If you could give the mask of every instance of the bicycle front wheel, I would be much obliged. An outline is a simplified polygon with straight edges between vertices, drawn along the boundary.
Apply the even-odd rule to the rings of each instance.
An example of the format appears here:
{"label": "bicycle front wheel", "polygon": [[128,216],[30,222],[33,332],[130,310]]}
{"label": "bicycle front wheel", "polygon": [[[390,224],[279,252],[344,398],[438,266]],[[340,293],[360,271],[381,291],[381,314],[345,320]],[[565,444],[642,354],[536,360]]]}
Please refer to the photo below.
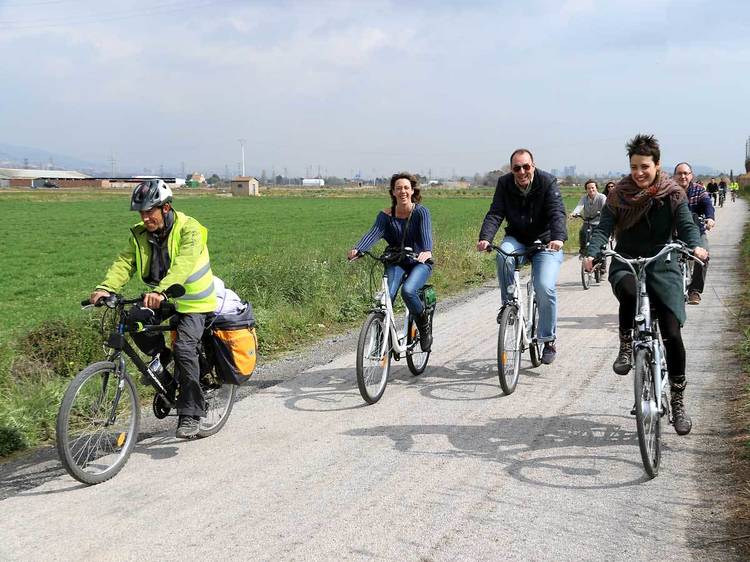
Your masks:
{"label": "bicycle front wheel", "polygon": [[658,473],[661,455],[660,446],[661,412],[657,409],[655,371],[655,367],[652,362],[650,352],[646,349],[636,349],[634,367],[634,381],[635,407],[638,437],[641,456],[645,471],[653,479]]}
{"label": "bicycle front wheel", "polygon": [[74,378],[65,392],[56,420],[56,436],[58,453],[65,469],[74,479],[87,484],[97,484],[112,478],[122,469],[136,444],[140,418],[139,404],[134,383],[126,373],[118,373],[114,362],[98,362],[87,367]]}
{"label": "bicycle front wheel", "polygon": [[207,437],[215,434],[225,425],[232,410],[236,394],[237,386],[230,384],[224,384],[213,367],[209,373],[201,377],[201,385],[203,390],[206,407],[206,415],[200,419],[199,426],[198,437]]}
{"label": "bicycle front wheel", "polygon": [[584,264],[585,263],[582,259],[581,264],[581,279],[582,285],[584,290],[588,290],[590,288],[590,284],[591,280],[590,275],[585,269]]}
{"label": "bicycle front wheel", "polygon": [[356,371],[358,387],[362,398],[369,404],[374,404],[379,400],[384,392],[387,382],[390,367],[391,355],[390,334],[386,332],[385,315],[381,312],[372,312],[367,318],[361,330],[357,348]]}
{"label": "bicycle front wheel", "polygon": [[[425,352],[421,350],[420,343],[421,334],[418,332],[414,318],[410,316],[408,325],[407,340],[407,345],[408,349],[406,358],[408,367],[415,377],[423,373],[427,365],[431,351]],[[432,327],[432,321],[434,313],[434,308],[430,313],[430,327]]]}
{"label": "bicycle front wheel", "polygon": [[497,356],[498,374],[500,385],[505,395],[513,394],[518,381],[521,357],[521,343],[522,327],[517,308],[512,305],[506,305],[502,313],[498,336]]}
{"label": "bicycle front wheel", "polygon": [[537,335],[539,324],[539,312],[536,300],[534,298],[532,305],[531,326],[530,343],[529,347],[531,363],[533,367],[539,367],[541,364],[541,360],[543,349],[543,343],[538,341]]}

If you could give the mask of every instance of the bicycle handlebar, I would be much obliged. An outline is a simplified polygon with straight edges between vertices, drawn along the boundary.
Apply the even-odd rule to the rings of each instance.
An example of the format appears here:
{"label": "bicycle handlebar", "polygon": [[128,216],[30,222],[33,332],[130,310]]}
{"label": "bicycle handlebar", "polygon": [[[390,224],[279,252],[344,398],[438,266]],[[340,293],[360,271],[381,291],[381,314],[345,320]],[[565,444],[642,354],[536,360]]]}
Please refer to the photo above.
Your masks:
{"label": "bicycle handlebar", "polygon": [[611,257],[627,265],[635,276],[638,276],[634,266],[638,266],[639,268],[643,268],[663,256],[673,251],[680,253],[686,257],[704,265],[703,261],[693,255],[692,251],[688,249],[686,245],[682,242],[673,242],[666,244],[656,255],[649,257],[645,257],[627,258],[618,253],[613,250],[604,249],[601,254],[606,257]]}
{"label": "bicycle handlebar", "polygon": [[[106,297],[100,297],[96,303],[92,304],[89,299],[80,301],[83,308],[91,306],[99,307],[106,306],[109,308],[116,308],[122,306],[139,303],[145,298],[145,292],[141,296],[136,298],[125,298],[122,294],[113,293]],[[166,297],[162,304],[166,303],[168,300],[178,298],[185,294],[185,287],[179,284],[173,284],[162,293]]]}
{"label": "bicycle handlebar", "polygon": [[[358,251],[356,258],[360,257],[365,255],[385,265],[396,263],[404,259],[409,258],[417,260],[419,254],[407,247],[403,250],[397,249],[398,250],[386,249],[379,257],[369,251]],[[433,265],[435,261],[431,258],[422,263]]]}
{"label": "bicycle handlebar", "polygon": [[504,252],[499,246],[492,244],[489,245],[486,251],[489,252],[494,250],[506,257],[516,257],[529,256],[547,249],[547,246],[539,241],[525,247],[525,248],[508,253]]}

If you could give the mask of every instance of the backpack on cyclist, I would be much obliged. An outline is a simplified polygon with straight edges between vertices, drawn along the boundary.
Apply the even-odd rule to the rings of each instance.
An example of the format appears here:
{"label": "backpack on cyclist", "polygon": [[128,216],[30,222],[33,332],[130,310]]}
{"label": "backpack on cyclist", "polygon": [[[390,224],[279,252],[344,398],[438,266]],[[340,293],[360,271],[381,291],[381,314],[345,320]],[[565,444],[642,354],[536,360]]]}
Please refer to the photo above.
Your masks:
{"label": "backpack on cyclist", "polygon": [[252,306],[248,303],[243,303],[247,305],[242,311],[237,313],[217,315],[207,320],[207,328],[211,334],[210,343],[214,356],[216,372],[226,384],[240,385],[249,380],[254,371],[256,363],[257,337]]}

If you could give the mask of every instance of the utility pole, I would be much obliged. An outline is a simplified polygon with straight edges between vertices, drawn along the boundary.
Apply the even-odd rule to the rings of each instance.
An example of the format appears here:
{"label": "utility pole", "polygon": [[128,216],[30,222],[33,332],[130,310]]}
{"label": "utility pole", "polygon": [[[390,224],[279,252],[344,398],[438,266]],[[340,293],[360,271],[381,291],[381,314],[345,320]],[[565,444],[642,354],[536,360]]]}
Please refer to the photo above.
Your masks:
{"label": "utility pole", "polygon": [[242,138],[237,140],[240,144],[241,150],[241,174],[244,178],[246,173],[245,166],[245,147],[246,139]]}
{"label": "utility pole", "polygon": [[113,153],[112,152],[110,156],[111,172],[111,177],[116,177],[116,160]]}

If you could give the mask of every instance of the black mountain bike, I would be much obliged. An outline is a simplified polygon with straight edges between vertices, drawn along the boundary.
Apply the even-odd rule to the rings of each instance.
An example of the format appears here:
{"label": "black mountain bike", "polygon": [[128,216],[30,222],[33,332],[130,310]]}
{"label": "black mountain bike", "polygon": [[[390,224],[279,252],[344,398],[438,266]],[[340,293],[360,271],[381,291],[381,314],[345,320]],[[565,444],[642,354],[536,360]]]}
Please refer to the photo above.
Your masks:
{"label": "black mountain bike", "polygon": [[[158,353],[148,365],[144,362],[129,341],[127,334],[141,331],[164,332],[173,329],[169,324],[146,325],[128,320],[128,314],[133,305],[141,303],[142,298],[128,299],[116,294],[99,300],[96,306],[105,306],[114,312],[115,318],[105,345],[108,349],[107,360],[91,364],[78,373],[68,386],[59,409],[56,424],[57,449],[64,468],[74,479],[87,484],[97,484],[113,478],[125,465],[137,441],[140,422],[140,405],[135,383],[127,369],[126,356],[156,390],[152,405],[154,415],[159,419],[166,418],[175,407],[176,377],[160,364]],[[216,371],[212,347],[207,339],[212,336],[207,330],[200,345],[199,360],[201,369],[200,382],[206,402],[206,416],[200,419],[198,437],[205,437],[215,434],[224,426],[232,409],[236,392],[236,386],[224,383]],[[185,293],[183,286],[175,285],[165,291],[169,298],[178,297]],[[102,316],[103,333],[107,315]],[[91,306],[87,299],[81,306]]]}

